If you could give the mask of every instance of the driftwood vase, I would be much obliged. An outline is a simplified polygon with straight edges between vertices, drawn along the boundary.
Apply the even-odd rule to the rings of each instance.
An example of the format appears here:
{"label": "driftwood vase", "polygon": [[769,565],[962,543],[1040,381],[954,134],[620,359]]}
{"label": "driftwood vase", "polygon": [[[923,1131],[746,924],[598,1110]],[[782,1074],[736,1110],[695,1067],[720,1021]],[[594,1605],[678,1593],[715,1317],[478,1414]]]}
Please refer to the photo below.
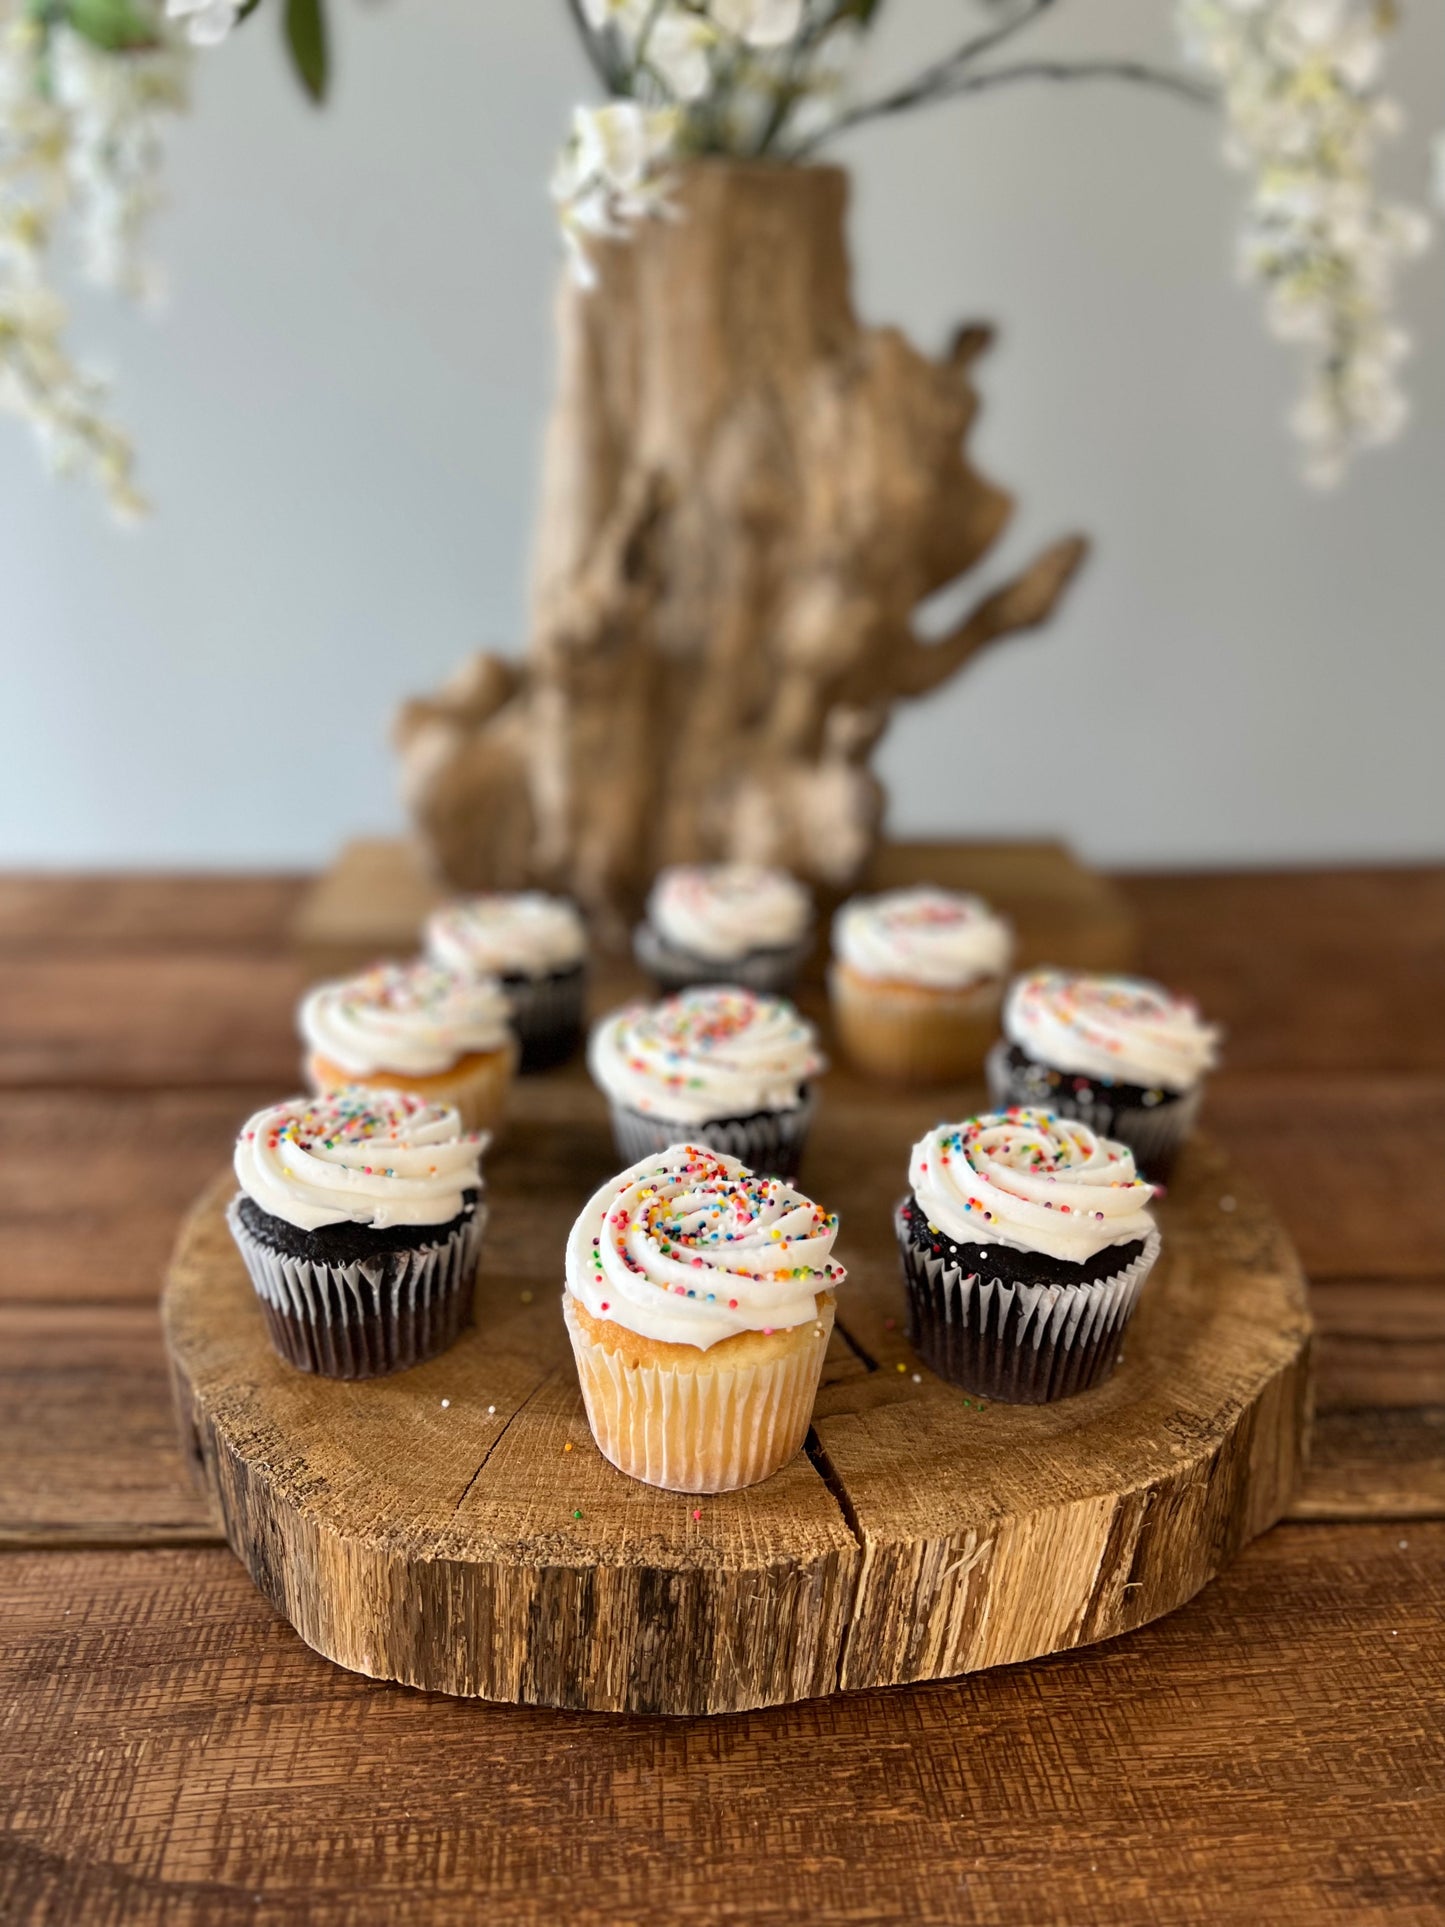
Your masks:
{"label": "driftwood vase", "polygon": [[1061,540],[938,641],[920,641],[913,625],[918,604],[979,564],[1009,522],[1013,499],[972,467],[964,445],[977,407],[971,370],[991,331],[965,326],[940,360],[921,355],[895,328],[862,328],[853,309],[845,228],[847,177],[839,170],[704,161],[679,180],[674,215],[601,250],[596,288],[562,287],[559,306],[559,381],[545,449],[530,646],[521,660],[478,655],[437,694],[407,703],[398,722],[405,795],[431,863],[459,889],[539,884],[568,891],[617,929],[661,863],[732,856],[779,862],[825,886],[844,887],[864,865],[880,827],[884,798],[869,761],[895,704],[933,692],[993,639],[1044,621],[1085,553],[1081,538]]}

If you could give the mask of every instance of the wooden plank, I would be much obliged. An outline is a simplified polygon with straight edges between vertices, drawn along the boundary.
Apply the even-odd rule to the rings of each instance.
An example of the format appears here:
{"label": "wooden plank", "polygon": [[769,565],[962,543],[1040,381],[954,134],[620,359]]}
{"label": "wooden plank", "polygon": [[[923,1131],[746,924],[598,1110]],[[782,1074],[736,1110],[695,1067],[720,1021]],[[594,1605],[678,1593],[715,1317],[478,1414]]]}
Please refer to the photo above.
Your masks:
{"label": "wooden plank", "polygon": [[183,1465],[156,1309],[121,1307],[86,1308],[0,1307],[0,1546],[55,1544],[71,1542],[155,1545],[222,1537],[210,1508]]}
{"label": "wooden plank", "polygon": [[1228,1061],[1235,1069],[1390,1072],[1445,1071],[1445,1003],[1438,991],[1445,974],[1445,865],[1410,869],[1119,878],[1144,931],[1142,961],[1145,972],[1196,996],[1205,1010],[1229,1029]]}
{"label": "wooden plank", "polygon": [[[1058,960],[1087,968],[1123,968],[1134,962],[1138,934],[1127,898],[1111,880],[1079,863],[1062,844],[1051,842],[961,844],[955,842],[886,843],[877,851],[865,888],[893,888],[926,881],[978,892],[1008,914],[1016,927],[1021,956],[1028,961]],[[378,955],[404,954],[415,947],[424,918],[447,894],[440,884],[424,872],[414,847],[401,839],[362,839],[348,844],[298,907],[293,922],[294,943],[309,969],[319,975],[353,968]],[[813,961],[820,966],[826,941]]]}
{"label": "wooden plank", "polygon": [[237,1129],[260,1098],[255,1090],[210,1088],[192,1091],[95,1093],[82,1090],[10,1092],[0,1110],[0,1225],[3,1229],[4,1259],[0,1266],[0,1304],[154,1302],[180,1218],[198,1190],[228,1157]]}
{"label": "wooden plank", "polygon": [[1437,1275],[1445,1249],[1445,1187],[1422,1169],[1422,1146],[1445,1144],[1445,1077],[1349,1074],[1272,1077],[1219,1076],[1205,1095],[1204,1122],[1277,1203],[1310,1278]]}
{"label": "wooden plank", "polygon": [[196,1087],[251,1081],[279,1090],[296,1087],[301,1060],[294,1030],[294,1009],[305,979],[295,962],[266,955],[151,954],[0,956],[0,1085],[60,1085],[89,1090],[117,1085],[186,1085]]}
{"label": "wooden plank", "polygon": [[72,950],[111,954],[121,949],[161,952],[183,949],[280,950],[296,906],[311,885],[304,876],[189,875],[175,874],[9,874],[0,875],[0,952]]}
{"label": "wooden plank", "polygon": [[859,1694],[710,1722],[608,1718],[464,1704],[378,1685],[332,1669],[302,1646],[223,1551],[7,1555],[0,1697],[0,1918],[16,1927],[370,1927],[475,1927],[475,1922],[678,1923],[982,1923],[989,1927],[1104,1921],[1128,1927],[1421,1926],[1438,1919],[1445,1812],[1445,1660],[1438,1614],[1445,1527],[1288,1527],[1269,1534],[1181,1612],[1120,1640],[1033,1665],[891,1694]]}

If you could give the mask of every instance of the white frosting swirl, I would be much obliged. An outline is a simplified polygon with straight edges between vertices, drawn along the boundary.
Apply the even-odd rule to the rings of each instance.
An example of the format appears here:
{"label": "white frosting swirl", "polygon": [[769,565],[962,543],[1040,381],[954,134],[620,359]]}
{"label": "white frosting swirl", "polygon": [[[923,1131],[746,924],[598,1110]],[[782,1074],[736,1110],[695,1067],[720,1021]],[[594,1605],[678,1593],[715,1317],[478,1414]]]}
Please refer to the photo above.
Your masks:
{"label": "white frosting swirl", "polygon": [[976,896],[923,886],[849,900],[836,915],[833,936],[835,952],[844,964],[865,978],[913,983],[935,988],[959,988],[1002,974],[1008,967],[1012,946],[1011,927]]}
{"label": "white frosting swirl", "polygon": [[1195,1005],[1146,980],[1043,969],[1019,977],[1010,988],[1002,1017],[1005,1034],[1034,1060],[1059,1071],[1179,1093],[1192,1089],[1217,1061],[1218,1028],[1202,1021]]}
{"label": "white frosting swirl", "polygon": [[799,942],[807,932],[813,911],[807,889],[784,871],[746,864],[677,865],[660,872],[649,897],[647,911],[652,928],[672,947],[708,961],[735,959],[757,950],[787,948]]}
{"label": "white frosting swirl", "polygon": [[593,1029],[588,1055],[592,1076],[609,1097],[630,1109],[683,1124],[750,1115],[761,1110],[790,1110],[798,1107],[806,1081],[826,1068],[814,1030],[791,1003],[734,986],[697,987],[653,1005],[632,1004],[610,1014]]}
{"label": "white frosting swirl", "polygon": [[537,978],[574,967],[586,954],[586,930],[576,906],[568,900],[538,892],[484,894],[452,901],[429,916],[425,928],[426,949],[433,962],[456,971],[478,971],[504,977]]}
{"label": "white frosting swirl", "polygon": [[299,1011],[299,1029],[310,1048],[353,1077],[369,1077],[388,1072],[405,1076],[437,1075],[452,1068],[469,1053],[495,1051],[509,1041],[509,1005],[496,979],[444,970],[421,960],[405,964],[382,964],[353,978],[323,983],[306,994]]}
{"label": "white frosting swirl", "polygon": [[646,1338],[707,1348],[740,1332],[789,1329],[816,1317],[816,1295],[842,1284],[846,1272],[830,1259],[838,1220],[781,1180],[755,1176],[734,1158],[706,1149],[679,1144],[645,1159],[604,1184],[584,1208],[569,1237],[566,1258],[566,1286],[594,1318],[613,1321]]}
{"label": "white frosting swirl", "polygon": [[304,1230],[345,1222],[373,1226],[445,1224],[462,1212],[465,1192],[481,1188],[480,1159],[487,1140],[486,1133],[463,1133],[457,1111],[406,1093],[354,1087],[317,1098],[296,1097],[261,1110],[248,1120],[235,1146],[234,1171],[241,1188],[266,1212]]}
{"label": "white frosting swirl", "polygon": [[1149,1207],[1154,1188],[1137,1177],[1133,1156],[1126,1146],[1099,1136],[1087,1126],[1043,1110],[1017,1108],[936,1127],[913,1147],[909,1180],[925,1218],[957,1243],[999,1243],[1081,1264],[1106,1247],[1148,1238],[1155,1226]]}

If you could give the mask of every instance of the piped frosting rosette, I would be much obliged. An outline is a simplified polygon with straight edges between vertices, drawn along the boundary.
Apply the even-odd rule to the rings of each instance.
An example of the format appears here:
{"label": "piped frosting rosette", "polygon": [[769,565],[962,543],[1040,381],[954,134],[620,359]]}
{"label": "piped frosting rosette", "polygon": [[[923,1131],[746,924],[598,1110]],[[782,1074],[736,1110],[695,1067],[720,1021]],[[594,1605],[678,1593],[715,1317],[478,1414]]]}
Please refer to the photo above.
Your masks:
{"label": "piped frosting rosette", "polygon": [[782,1180],[755,1175],[734,1158],[697,1145],[676,1145],[643,1160],[602,1186],[583,1210],[568,1241],[566,1268],[567,1286],[595,1318],[611,1320],[646,1338],[705,1349],[735,1334],[790,1329],[816,1317],[816,1295],[834,1289],[846,1275],[831,1256],[838,1220]]}
{"label": "piped frosting rosette", "polygon": [[1047,1105],[1129,1145],[1150,1175],[1163,1180],[1197,1119],[1203,1078],[1217,1060],[1220,1030],[1202,1019],[1194,1005],[1147,980],[1044,969],[1019,977],[1009,990],[1003,1014],[1004,1037],[990,1050],[986,1068],[995,1104]]}
{"label": "piped frosting rosette", "polygon": [[1020,976],[1010,988],[1005,1004],[1003,1023],[1006,1036],[1037,1061],[1061,1071],[1175,1093],[1191,1090],[1216,1063],[1220,1030],[1202,1020],[1195,1005],[1146,980],[1044,969]]}
{"label": "piped frosting rosette", "polygon": [[457,1112],[406,1093],[355,1087],[320,1098],[297,1097],[266,1108],[248,1120],[236,1144],[233,1167],[241,1190],[229,1208],[228,1222],[256,1291],[274,1345],[292,1365],[331,1377],[360,1378],[399,1370],[434,1355],[453,1341],[470,1315],[473,1283],[486,1220],[480,1164],[485,1135],[463,1132]]}
{"label": "piped frosting rosette", "polygon": [[740,1159],[752,1168],[783,1175],[795,1175],[813,1110],[809,1081],[827,1067],[813,1028],[788,1001],[730,986],[696,988],[653,1005],[631,1004],[598,1023],[588,1049],[593,1077],[610,1099],[617,1153],[630,1164],[687,1136]]}
{"label": "piped frosting rosette", "polygon": [[695,1492],[730,1491],[766,1479],[796,1454],[804,1443],[834,1316],[833,1292],[845,1275],[831,1255],[837,1220],[785,1182],[756,1176],[736,1159],[688,1142],[645,1158],[603,1186],[584,1209],[569,1238],[563,1308],[592,1432],[603,1455],[627,1475],[667,1489]]}
{"label": "piped frosting rosette", "polygon": [[910,1163],[911,1194],[898,1208],[896,1226],[909,1296],[911,1336],[935,1372],[967,1390],[1013,1402],[1048,1402],[1098,1385],[1115,1368],[1124,1330],[1159,1252],[1160,1240],[1150,1208],[1154,1188],[1139,1178],[1128,1147],[1100,1137],[1085,1124],[1040,1110],[1014,1109],[937,1127],[915,1145]]}
{"label": "piped frosting rosette", "polygon": [[977,896],[924,886],[851,899],[836,914],[833,938],[835,956],[858,976],[881,981],[909,983],[939,989],[953,989],[1002,975],[1008,967],[1012,946],[1011,927]]}
{"label": "piped frosting rosette", "polygon": [[1041,1110],[1018,1109],[975,1117],[957,1126],[939,1126],[915,1144],[910,1162],[910,1182],[924,1215],[957,1242],[1007,1245],[1075,1263],[1086,1261],[1108,1246],[1149,1238],[1155,1228],[1149,1206],[1154,1187],[1139,1179],[1128,1147],[1101,1138],[1084,1124]]}
{"label": "piped frosting rosette", "polygon": [[692,956],[715,962],[739,958],[752,951],[788,949],[805,937],[811,920],[811,903],[808,892],[797,880],[782,870],[742,864],[678,865],[661,872],[648,899],[648,917],[654,929],[667,943]]}
{"label": "piped frosting rosette", "polygon": [[235,1147],[234,1168],[240,1188],[270,1215],[306,1231],[345,1222],[376,1227],[447,1224],[461,1212],[466,1193],[480,1188],[480,1159],[487,1141],[485,1133],[463,1133],[457,1111],[404,1093],[357,1087],[322,1097],[295,1097],[257,1112],[243,1128]]}
{"label": "piped frosting rosette", "polygon": [[433,960],[446,969],[534,979],[575,967],[585,959],[587,933],[576,907],[570,901],[540,892],[485,893],[453,901],[432,914],[426,922],[426,949]]}
{"label": "piped frosting rosette", "polygon": [[468,1054],[493,1052],[509,1044],[509,1006],[496,979],[456,972],[420,961],[382,964],[354,977],[319,984],[305,996],[298,1015],[301,1034],[312,1050],[352,1077],[365,1078],[390,1072],[404,1076],[432,1076],[447,1071]]}

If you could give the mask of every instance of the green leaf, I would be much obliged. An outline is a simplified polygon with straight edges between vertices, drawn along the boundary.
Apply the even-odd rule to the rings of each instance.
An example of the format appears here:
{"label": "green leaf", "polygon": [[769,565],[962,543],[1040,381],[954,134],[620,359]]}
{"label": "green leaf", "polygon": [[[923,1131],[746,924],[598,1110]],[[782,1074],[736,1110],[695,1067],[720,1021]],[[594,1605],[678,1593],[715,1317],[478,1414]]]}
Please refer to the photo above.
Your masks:
{"label": "green leaf", "polygon": [[128,0],[67,0],[62,15],[71,28],[104,52],[117,52],[140,49],[156,45],[158,40],[154,15]]}
{"label": "green leaf", "polygon": [[284,30],[296,73],[308,95],[318,104],[324,100],[328,81],[328,39],[322,0],[286,0]]}

